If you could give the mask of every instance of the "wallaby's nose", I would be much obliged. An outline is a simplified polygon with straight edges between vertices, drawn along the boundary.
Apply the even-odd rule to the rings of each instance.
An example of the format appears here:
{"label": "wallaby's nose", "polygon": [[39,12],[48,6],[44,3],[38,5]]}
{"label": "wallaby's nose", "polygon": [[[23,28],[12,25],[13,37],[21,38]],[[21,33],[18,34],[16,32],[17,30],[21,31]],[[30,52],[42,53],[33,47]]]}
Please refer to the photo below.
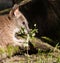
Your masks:
{"label": "wallaby's nose", "polygon": [[25,32],[25,34],[28,34],[30,31],[29,27],[26,27]]}
{"label": "wallaby's nose", "polygon": [[28,26],[27,28],[27,32],[29,33],[30,32],[30,28]]}

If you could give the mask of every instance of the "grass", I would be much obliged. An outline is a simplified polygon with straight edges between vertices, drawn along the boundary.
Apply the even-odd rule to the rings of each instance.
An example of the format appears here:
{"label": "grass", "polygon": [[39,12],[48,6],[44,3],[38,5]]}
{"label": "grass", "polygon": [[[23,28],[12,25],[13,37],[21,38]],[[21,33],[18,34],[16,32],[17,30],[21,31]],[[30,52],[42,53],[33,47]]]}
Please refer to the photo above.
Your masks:
{"label": "grass", "polygon": [[[0,49],[0,55],[1,55],[1,57],[4,56],[4,53],[5,53],[5,55],[8,55],[9,57],[8,59],[10,59],[9,61],[7,59],[4,60],[7,63],[7,61],[8,61],[8,63],[60,63],[60,53],[53,51],[52,53],[50,50],[49,52],[43,52],[39,49],[37,54],[32,54],[33,55],[25,54],[25,55],[23,55],[23,58],[20,55],[19,58],[17,59],[17,56],[16,59],[13,58],[12,55],[17,52],[17,53],[19,48],[18,47],[15,48],[15,47],[12,46],[10,45],[7,47],[7,50],[4,49]],[[18,59],[20,59],[18,60]],[[55,47],[56,48],[56,47]],[[18,55],[17,55],[18,56]],[[12,59],[11,59],[12,58]],[[23,59],[24,58],[24,59]]]}
{"label": "grass", "polygon": [[15,47],[11,45],[9,45],[6,50],[5,48],[0,48],[0,54],[1,58],[10,57],[12,57],[13,54],[18,52],[19,51],[19,47]]}
{"label": "grass", "polygon": [[[1,58],[6,58],[6,59],[3,59],[4,62],[3,63],[60,63],[60,53],[55,51],[56,48],[58,48],[58,46],[59,44],[56,45],[56,47],[54,48],[54,51],[44,52],[39,49],[37,54],[32,54],[32,55],[30,55],[28,54],[28,48],[27,48],[27,54],[25,54],[23,55],[23,58],[19,55],[13,57],[13,54],[17,53],[18,51],[19,53],[23,53],[24,52],[19,49],[18,45],[17,47],[14,47],[15,46],[9,45],[9,46],[7,46],[7,49],[4,49],[4,48],[0,48],[0,60],[1,60]],[[27,44],[27,46],[30,39],[34,39],[35,35],[38,31],[36,28],[30,31],[30,33],[26,35],[25,35],[24,28],[21,28],[21,31],[18,34],[19,35],[27,40],[26,41],[25,44]],[[47,37],[41,37],[49,41],[53,41],[50,38]],[[14,57],[16,57],[15,59]],[[8,57],[10,57],[8,58]],[[11,58],[13,58],[11,59]],[[36,25],[35,25],[36,26]],[[23,36],[22,36],[23,35]],[[7,60],[8,59],[8,60]],[[0,63],[1,63],[1,62]]]}

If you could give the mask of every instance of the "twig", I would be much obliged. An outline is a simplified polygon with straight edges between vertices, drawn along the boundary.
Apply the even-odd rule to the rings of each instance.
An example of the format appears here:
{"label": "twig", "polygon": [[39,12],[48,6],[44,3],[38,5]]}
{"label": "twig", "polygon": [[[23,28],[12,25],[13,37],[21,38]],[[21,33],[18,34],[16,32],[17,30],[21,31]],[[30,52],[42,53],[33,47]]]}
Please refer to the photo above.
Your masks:
{"label": "twig", "polygon": [[21,6],[24,5],[32,1],[30,0],[24,0],[17,5]]}

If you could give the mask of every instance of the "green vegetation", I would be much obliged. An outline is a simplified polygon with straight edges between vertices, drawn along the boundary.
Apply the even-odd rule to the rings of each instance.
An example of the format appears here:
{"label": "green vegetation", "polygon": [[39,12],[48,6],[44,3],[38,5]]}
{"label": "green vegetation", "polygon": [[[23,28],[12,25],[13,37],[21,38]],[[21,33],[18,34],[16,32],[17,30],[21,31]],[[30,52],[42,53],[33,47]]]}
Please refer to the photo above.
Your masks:
{"label": "green vegetation", "polygon": [[11,45],[10,45],[6,48],[8,49],[2,48],[0,48],[0,54],[1,58],[5,57],[9,56],[7,57],[12,57],[13,54],[18,52],[19,51],[19,47],[17,47],[19,46],[15,47]]}
{"label": "green vegetation", "polygon": [[[0,48],[0,56],[1,56],[1,58],[6,58],[9,57],[10,61],[7,60],[5,59],[5,60],[3,59],[6,63],[15,63],[17,61],[17,63],[60,63],[60,52],[55,51],[59,47],[58,45],[60,44],[58,44],[55,47],[53,51],[50,50],[50,51],[43,51],[41,49],[38,49],[38,53],[37,54],[32,54],[32,55],[30,55],[28,54],[28,46],[26,46],[27,47],[27,54],[23,55],[24,56],[24,59],[22,57],[19,56],[19,58],[17,59],[17,56],[16,59],[14,59],[12,58],[13,55],[18,52],[23,54],[25,52],[22,50],[19,49],[19,47],[17,46],[15,47],[11,45],[9,45],[7,46],[7,49],[4,49],[4,48]],[[36,24],[34,26],[35,26],[35,28],[34,29],[31,29],[31,31],[28,34],[25,34],[25,29],[24,28],[21,28],[21,30],[18,33],[16,33],[16,37],[19,39],[19,37],[22,38],[26,39],[26,42],[24,43],[25,45],[29,45],[29,42],[31,39],[34,40],[35,34],[38,33],[38,29],[36,29]],[[49,41],[53,41],[50,38],[47,37],[41,37]],[[33,46],[36,46],[33,44]],[[7,61],[9,61],[7,62]],[[44,46],[43,46],[44,47]],[[12,58],[12,59],[11,58]],[[19,60],[18,60],[19,59]]]}

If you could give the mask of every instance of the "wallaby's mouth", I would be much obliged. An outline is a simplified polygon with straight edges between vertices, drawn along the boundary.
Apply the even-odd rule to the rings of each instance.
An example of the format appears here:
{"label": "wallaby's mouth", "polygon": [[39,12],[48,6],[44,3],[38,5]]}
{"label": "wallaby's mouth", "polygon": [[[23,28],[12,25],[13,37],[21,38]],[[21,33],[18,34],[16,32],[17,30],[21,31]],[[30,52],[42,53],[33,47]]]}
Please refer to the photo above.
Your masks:
{"label": "wallaby's mouth", "polygon": [[22,28],[21,29],[21,30],[15,33],[15,37],[18,39],[26,39],[27,34],[25,33],[26,29]]}
{"label": "wallaby's mouth", "polygon": [[21,35],[18,31],[18,33],[15,33],[15,37],[18,39],[23,39],[28,35],[22,34]]}

